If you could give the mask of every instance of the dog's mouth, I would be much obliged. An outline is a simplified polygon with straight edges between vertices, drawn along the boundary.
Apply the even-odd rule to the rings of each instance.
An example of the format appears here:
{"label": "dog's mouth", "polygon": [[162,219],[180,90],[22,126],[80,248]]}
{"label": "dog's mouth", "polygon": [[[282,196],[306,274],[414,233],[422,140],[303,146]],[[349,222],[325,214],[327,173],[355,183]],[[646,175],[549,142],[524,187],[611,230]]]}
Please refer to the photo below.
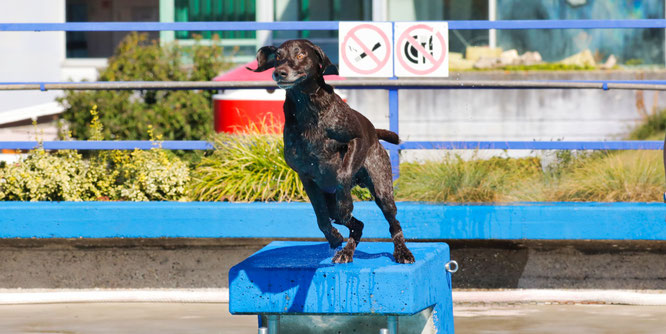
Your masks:
{"label": "dog's mouth", "polygon": [[291,88],[305,79],[306,75],[302,74],[294,80],[293,81],[281,80],[276,80],[278,87],[283,89],[287,89]]}
{"label": "dog's mouth", "polygon": [[277,81],[277,84],[279,88],[286,89],[292,88],[298,81],[298,80],[296,81]]}

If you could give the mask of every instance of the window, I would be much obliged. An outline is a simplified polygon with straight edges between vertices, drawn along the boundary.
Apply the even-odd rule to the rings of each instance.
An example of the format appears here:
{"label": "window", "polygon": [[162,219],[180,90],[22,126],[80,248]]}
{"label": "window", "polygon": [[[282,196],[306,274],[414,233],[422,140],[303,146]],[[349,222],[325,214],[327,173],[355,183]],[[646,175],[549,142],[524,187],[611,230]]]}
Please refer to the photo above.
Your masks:
{"label": "window", "polygon": [[[445,0],[443,4],[443,20],[447,21],[460,20],[488,20],[488,0]],[[450,42],[449,51],[464,53],[467,46],[489,45],[488,30],[450,30]]]}
{"label": "window", "polygon": [[[175,0],[175,16],[174,18],[176,22],[211,21],[255,21],[256,15],[256,7],[255,0]],[[255,31],[207,31],[201,32],[177,31],[175,34],[176,39],[192,39],[194,34],[201,34],[203,38],[210,39],[215,34],[224,39],[253,39],[257,36]]]}
{"label": "window", "polygon": [[[389,20],[396,21],[427,21],[432,20],[441,21],[464,20],[488,20],[488,0],[430,0],[416,1],[388,0]],[[484,30],[450,30],[449,43],[449,50],[453,52],[460,52],[464,53],[467,46],[488,45],[488,31]]]}
{"label": "window", "polygon": [[[542,29],[538,30],[501,30],[497,32],[498,46],[507,49],[516,49],[520,52],[531,51],[539,51],[545,61],[558,61],[568,56],[588,49],[594,53],[602,60],[613,54],[622,62],[632,61],[648,64],[662,64],[664,60],[664,29],[555,29],[551,30]],[[544,1],[497,0],[497,19],[502,20],[530,20],[579,19],[664,19],[664,1],[646,0],[617,0],[595,1],[590,0]]]}
{"label": "window", "polygon": [[[159,21],[159,0],[66,0],[66,22],[109,22],[116,21],[120,22],[153,21]],[[66,32],[66,58],[105,58],[111,56],[116,46],[130,32],[119,32],[102,31],[98,32]],[[148,39],[159,39],[159,32],[151,32]]]}
{"label": "window", "polygon": [[[275,21],[372,21],[372,0],[275,0]],[[338,43],[337,39],[338,35],[338,31],[275,31],[273,34],[274,44],[279,44],[288,39],[301,38],[309,39],[320,46],[334,63],[338,63]]]}

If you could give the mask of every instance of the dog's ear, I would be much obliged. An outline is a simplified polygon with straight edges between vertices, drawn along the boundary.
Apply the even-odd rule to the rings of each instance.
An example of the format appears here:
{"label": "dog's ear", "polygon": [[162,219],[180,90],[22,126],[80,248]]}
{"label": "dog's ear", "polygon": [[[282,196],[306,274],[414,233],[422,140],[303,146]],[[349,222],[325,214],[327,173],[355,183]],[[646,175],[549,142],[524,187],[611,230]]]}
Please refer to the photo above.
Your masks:
{"label": "dog's ear", "polygon": [[277,48],[273,46],[264,46],[258,50],[256,57],[257,59],[258,65],[257,69],[253,69],[246,67],[249,70],[256,72],[262,72],[271,68],[275,67],[276,61],[276,52]]}
{"label": "dog's ear", "polygon": [[316,45],[311,43],[314,50],[320,59],[320,71],[321,75],[338,75],[338,71],[336,66],[332,64],[330,60],[319,46]]}

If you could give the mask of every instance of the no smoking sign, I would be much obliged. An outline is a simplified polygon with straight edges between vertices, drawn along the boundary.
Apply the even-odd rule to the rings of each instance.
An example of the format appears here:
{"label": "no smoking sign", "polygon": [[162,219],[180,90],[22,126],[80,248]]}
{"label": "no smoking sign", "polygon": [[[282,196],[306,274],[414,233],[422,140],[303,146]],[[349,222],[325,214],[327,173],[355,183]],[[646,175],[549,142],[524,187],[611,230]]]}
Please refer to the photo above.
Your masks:
{"label": "no smoking sign", "polygon": [[339,69],[340,75],[344,77],[393,77],[392,26],[390,22],[339,22],[339,56],[340,54]]}
{"label": "no smoking sign", "polygon": [[445,22],[395,22],[395,76],[400,77],[448,77],[448,24]]}

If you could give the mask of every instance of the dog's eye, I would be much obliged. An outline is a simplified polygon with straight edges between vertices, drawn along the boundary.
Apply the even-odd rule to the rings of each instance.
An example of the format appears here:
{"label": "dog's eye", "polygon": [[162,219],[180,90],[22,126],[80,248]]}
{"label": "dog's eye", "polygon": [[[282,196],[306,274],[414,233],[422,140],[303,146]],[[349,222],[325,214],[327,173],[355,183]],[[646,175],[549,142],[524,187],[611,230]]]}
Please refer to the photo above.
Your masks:
{"label": "dog's eye", "polygon": [[298,54],[297,56],[297,60],[298,59],[300,60],[304,58],[304,54],[300,53],[302,54]]}

